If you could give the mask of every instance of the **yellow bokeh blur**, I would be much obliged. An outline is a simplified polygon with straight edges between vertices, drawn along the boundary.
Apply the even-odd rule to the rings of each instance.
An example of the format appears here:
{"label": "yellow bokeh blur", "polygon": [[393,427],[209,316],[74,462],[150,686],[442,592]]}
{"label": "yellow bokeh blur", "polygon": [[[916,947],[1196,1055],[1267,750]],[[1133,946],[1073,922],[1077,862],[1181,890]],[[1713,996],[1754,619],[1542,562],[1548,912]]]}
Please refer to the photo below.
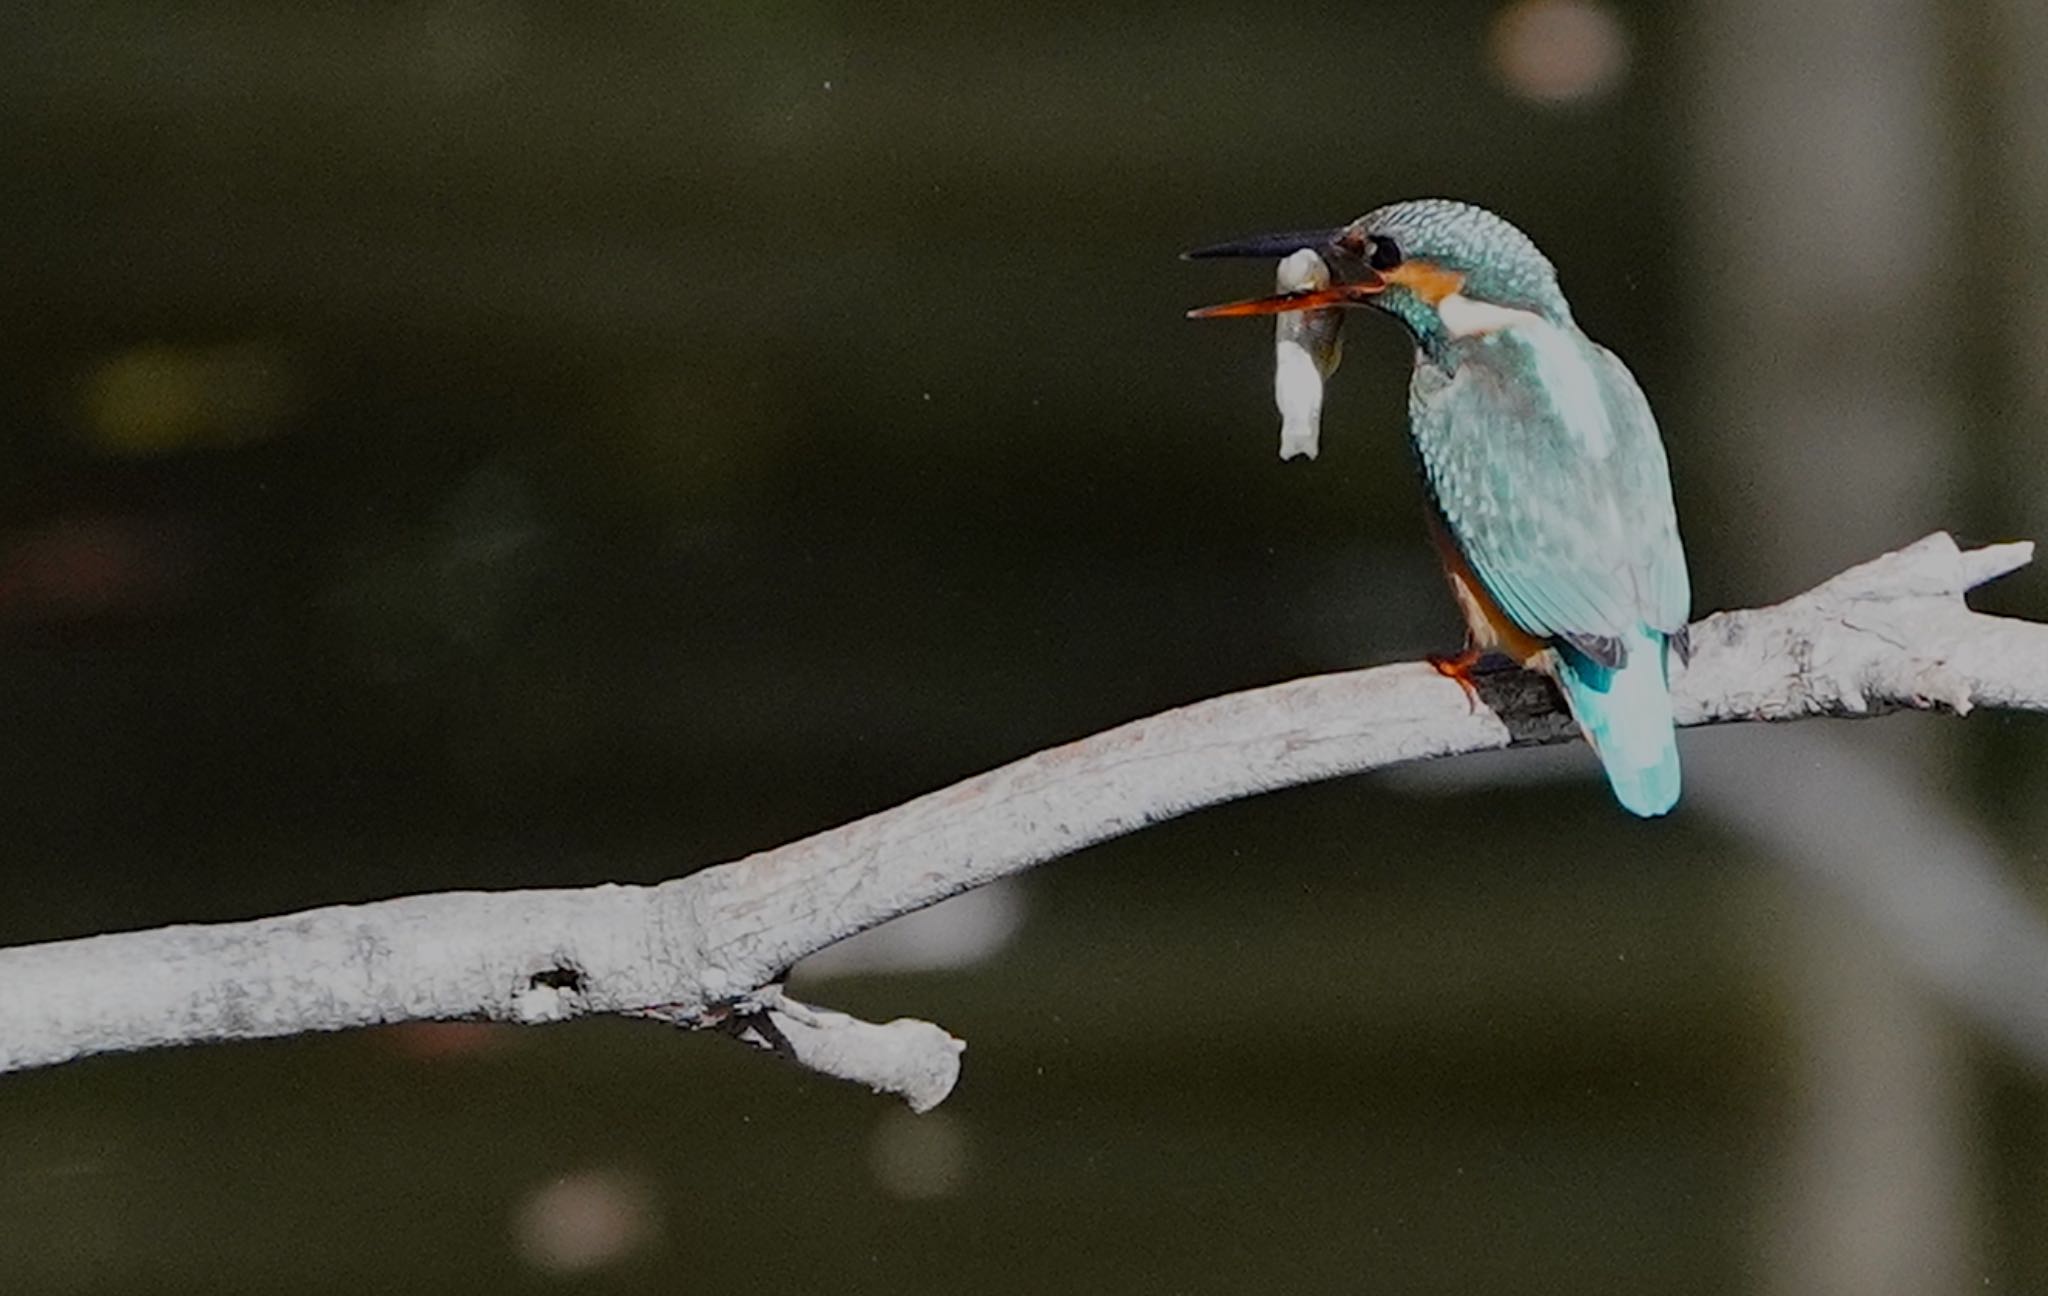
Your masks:
{"label": "yellow bokeh blur", "polygon": [[274,435],[298,406],[300,386],[290,364],[276,349],[260,343],[243,342],[212,345],[145,344],[114,353],[89,368],[79,380],[79,435],[94,448],[107,454],[149,456],[248,444]]}

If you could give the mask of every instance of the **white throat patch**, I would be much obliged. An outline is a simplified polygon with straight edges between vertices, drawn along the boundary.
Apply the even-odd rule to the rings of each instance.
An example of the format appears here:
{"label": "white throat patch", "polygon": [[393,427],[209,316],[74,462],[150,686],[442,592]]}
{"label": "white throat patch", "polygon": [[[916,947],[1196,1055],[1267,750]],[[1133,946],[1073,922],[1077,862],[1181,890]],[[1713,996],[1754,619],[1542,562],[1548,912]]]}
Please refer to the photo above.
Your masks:
{"label": "white throat patch", "polygon": [[1459,293],[1450,293],[1436,303],[1439,317],[1452,337],[1462,338],[1485,334],[1520,325],[1535,325],[1552,328],[1548,321],[1533,312],[1476,300]]}
{"label": "white throat patch", "polygon": [[1533,312],[1472,299],[1454,292],[1436,303],[1439,317],[1452,338],[1472,338],[1511,329],[1534,353],[1541,379],[1565,424],[1576,434],[1587,455],[1604,459],[1612,449],[1612,427],[1601,389],[1584,348],[1576,344],[1559,326]]}

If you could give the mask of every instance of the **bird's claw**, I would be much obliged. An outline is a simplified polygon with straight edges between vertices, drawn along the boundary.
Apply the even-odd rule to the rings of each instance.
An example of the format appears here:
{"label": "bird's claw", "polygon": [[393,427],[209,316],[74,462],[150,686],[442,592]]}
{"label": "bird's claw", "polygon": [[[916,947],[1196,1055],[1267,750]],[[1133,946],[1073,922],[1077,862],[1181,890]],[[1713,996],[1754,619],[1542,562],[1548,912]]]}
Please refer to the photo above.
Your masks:
{"label": "bird's claw", "polygon": [[1469,647],[1456,654],[1430,654],[1426,659],[1436,672],[1457,683],[1466,696],[1469,714],[1476,714],[1480,706],[1480,698],[1473,676],[1485,653],[1477,647]]}

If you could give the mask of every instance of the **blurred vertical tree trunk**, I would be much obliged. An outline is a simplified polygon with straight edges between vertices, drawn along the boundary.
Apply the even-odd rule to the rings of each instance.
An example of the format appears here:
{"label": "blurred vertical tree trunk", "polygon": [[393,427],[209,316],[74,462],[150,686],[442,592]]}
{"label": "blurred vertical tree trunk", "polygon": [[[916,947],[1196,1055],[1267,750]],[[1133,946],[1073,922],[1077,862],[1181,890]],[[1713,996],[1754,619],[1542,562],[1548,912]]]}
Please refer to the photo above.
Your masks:
{"label": "blurred vertical tree trunk", "polygon": [[[2048,288],[2041,271],[2048,258],[2048,229],[2042,225],[2048,206],[2048,13],[2048,5],[2039,0],[1981,0],[1982,23],[1971,32],[1987,65],[1979,137],[1978,177],[1983,191],[1974,194],[1980,287],[1989,324],[1973,336],[1985,352],[1980,358],[1987,390],[1979,404],[1992,450],[1984,477],[1991,507],[2021,535],[2048,535],[2048,457],[2042,453],[2048,431]],[[2031,808],[2029,828],[2037,835],[2048,827],[2048,766],[2038,745],[2025,749],[2016,804]]]}
{"label": "blurred vertical tree trunk", "polygon": [[[1688,191],[1699,339],[1689,417],[1715,431],[1701,496],[1716,515],[1690,524],[1736,552],[1743,593],[1767,598],[1938,523],[1954,506],[1964,461],[1956,430],[1963,425],[1952,329],[1961,304],[1949,251],[1956,200],[1939,0],[1708,1],[1695,5],[1680,44],[1692,61]],[[1837,898],[1803,892],[1767,944],[1781,954],[1793,1067],[1778,1182],[1764,1186],[1766,1288],[1790,1296],[1921,1296],[1963,1290],[1973,1212],[1960,1115],[1968,1077],[1953,1065],[1949,1027],[1891,954]],[[1832,739],[1918,746],[1919,761],[1898,764],[1909,778],[1948,740],[1921,727],[1886,726]],[[1797,777],[1749,782],[1741,795],[1799,797]],[[1855,804],[1829,804],[1807,813],[1854,816]],[[1857,796],[1885,797],[1876,779]]]}
{"label": "blurred vertical tree trunk", "polygon": [[[2048,5],[2039,0],[1983,0],[1980,47],[1990,66],[1986,153],[1979,171],[1990,192],[1981,194],[1985,289],[1995,295],[1999,332],[1980,338],[1995,358],[1993,401],[1987,402],[1987,431],[1998,451],[1992,461],[1994,503],[2021,534],[2048,535],[2048,456],[2043,455],[2044,435],[2048,435],[2048,285],[2040,269],[2048,259],[2048,122]],[[2048,766],[2037,743],[2026,751],[2015,804],[2028,807],[2027,819],[2014,825],[2037,841],[2048,820]],[[2038,1278],[2047,1250],[2038,1240],[2018,1259],[2019,1273]],[[2022,1206],[2022,1220],[2033,1224],[2043,1217],[2038,1201]]]}
{"label": "blurred vertical tree trunk", "polygon": [[1980,47],[1989,64],[1985,80],[1987,141],[1982,177],[1988,191],[1974,195],[1985,244],[1972,250],[1985,259],[1979,282],[1996,299],[1996,332],[1978,335],[1986,345],[2003,350],[1995,359],[1997,399],[1987,411],[1990,435],[2001,452],[1995,466],[2001,515],[2011,515],[2020,534],[2048,535],[2048,458],[2042,455],[2043,438],[2048,432],[2048,288],[2040,269],[2048,259],[2048,231],[2041,218],[2048,210],[2048,79],[2048,7],[2039,0],[1984,0],[1985,22],[1979,31]]}

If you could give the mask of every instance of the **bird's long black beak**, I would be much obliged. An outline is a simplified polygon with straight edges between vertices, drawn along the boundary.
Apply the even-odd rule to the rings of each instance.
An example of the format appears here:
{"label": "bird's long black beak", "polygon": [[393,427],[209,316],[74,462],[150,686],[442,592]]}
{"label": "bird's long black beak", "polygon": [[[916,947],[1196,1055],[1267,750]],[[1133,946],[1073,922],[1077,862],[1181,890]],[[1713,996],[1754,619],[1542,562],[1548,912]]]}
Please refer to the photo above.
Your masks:
{"label": "bird's long black beak", "polygon": [[1228,258],[1282,259],[1303,248],[1321,251],[1332,246],[1347,230],[1341,228],[1267,234],[1193,249],[1182,254],[1184,260]]}
{"label": "bird's long black beak", "polygon": [[[1353,262],[1349,270],[1355,277],[1320,288],[1305,289],[1189,310],[1189,318],[1209,318],[1263,315],[1363,304],[1386,287],[1384,278],[1377,272]],[[1266,234],[1195,249],[1182,254],[1188,260],[1232,257],[1280,260],[1306,248],[1328,258],[1341,247],[1340,240],[1348,233],[1348,227],[1333,229]]]}

